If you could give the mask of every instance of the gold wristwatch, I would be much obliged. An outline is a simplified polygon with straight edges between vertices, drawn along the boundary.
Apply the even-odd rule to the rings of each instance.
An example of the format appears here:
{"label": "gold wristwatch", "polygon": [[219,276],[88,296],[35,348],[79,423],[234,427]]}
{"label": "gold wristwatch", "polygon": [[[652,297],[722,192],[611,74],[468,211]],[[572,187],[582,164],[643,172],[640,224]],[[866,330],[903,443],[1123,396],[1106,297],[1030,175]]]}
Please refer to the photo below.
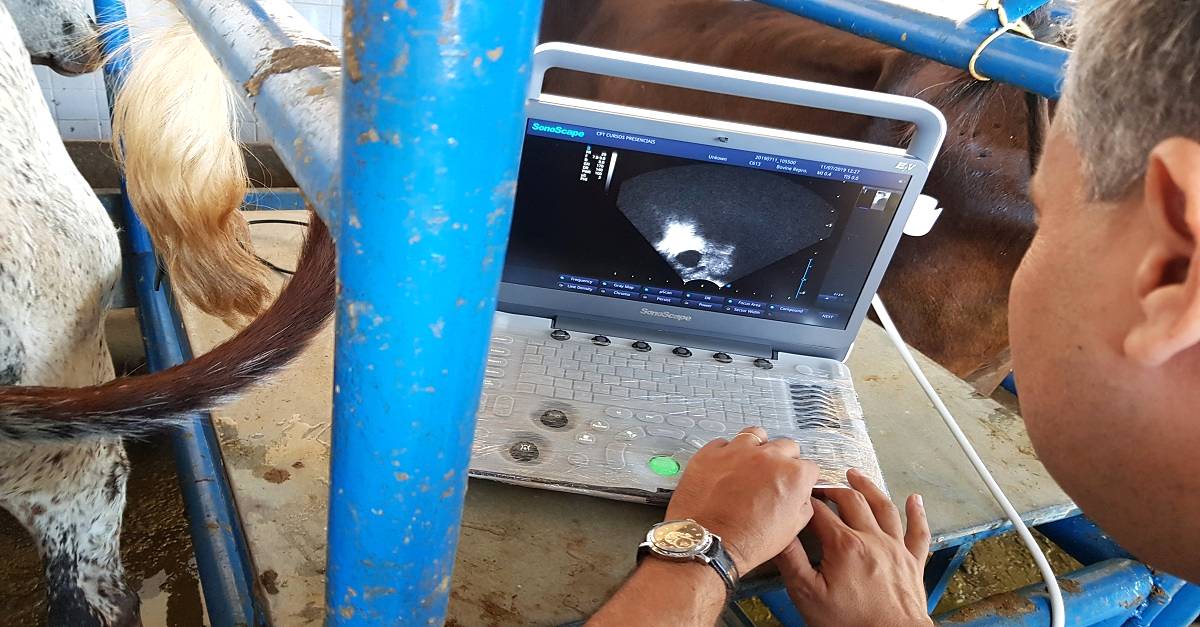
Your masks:
{"label": "gold wristwatch", "polygon": [[694,561],[709,565],[716,571],[726,585],[728,591],[732,593],[736,587],[739,576],[736,565],[722,543],[722,539],[692,519],[664,521],[655,525],[648,531],[645,541],[638,547],[638,561],[648,555],[670,561]]}

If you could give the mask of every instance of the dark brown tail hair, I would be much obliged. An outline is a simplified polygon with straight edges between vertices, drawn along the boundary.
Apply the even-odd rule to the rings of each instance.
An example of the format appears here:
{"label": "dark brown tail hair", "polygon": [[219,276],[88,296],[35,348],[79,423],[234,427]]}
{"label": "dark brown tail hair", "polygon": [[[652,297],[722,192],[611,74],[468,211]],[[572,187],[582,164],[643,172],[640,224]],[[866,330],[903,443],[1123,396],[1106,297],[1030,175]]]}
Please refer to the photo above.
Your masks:
{"label": "dark brown tail hair", "polygon": [[0,441],[63,440],[94,436],[143,436],[162,427],[179,424],[192,413],[211,409],[230,400],[246,388],[269,377],[291,362],[325,326],[333,311],[335,298],[335,247],[325,224],[311,210],[307,235],[295,273],[272,305],[239,333],[210,352],[169,369],[148,375],[122,378],[97,386],[79,388],[0,386]]}

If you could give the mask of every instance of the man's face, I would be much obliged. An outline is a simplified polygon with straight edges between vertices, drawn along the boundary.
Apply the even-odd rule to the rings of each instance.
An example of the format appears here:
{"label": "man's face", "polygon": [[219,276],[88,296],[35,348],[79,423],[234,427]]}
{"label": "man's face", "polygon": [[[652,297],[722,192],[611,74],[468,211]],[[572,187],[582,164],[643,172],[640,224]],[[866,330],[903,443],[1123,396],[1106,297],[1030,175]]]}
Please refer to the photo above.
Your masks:
{"label": "man's face", "polygon": [[1056,123],[1031,191],[1039,212],[1039,230],[1013,281],[1010,304],[1010,337],[1022,411],[1032,441],[1046,468],[1082,509],[1135,554],[1181,576],[1200,576],[1195,558],[1200,527],[1194,512],[1200,473],[1190,472],[1196,450],[1200,450],[1200,409],[1194,407],[1196,382],[1180,384],[1179,373],[1196,364],[1193,351],[1191,363],[1151,369],[1128,358],[1123,347],[1128,333],[1143,318],[1135,277],[1157,235],[1143,205],[1140,191],[1116,203],[1089,202],[1083,190],[1079,154],[1068,134]]}

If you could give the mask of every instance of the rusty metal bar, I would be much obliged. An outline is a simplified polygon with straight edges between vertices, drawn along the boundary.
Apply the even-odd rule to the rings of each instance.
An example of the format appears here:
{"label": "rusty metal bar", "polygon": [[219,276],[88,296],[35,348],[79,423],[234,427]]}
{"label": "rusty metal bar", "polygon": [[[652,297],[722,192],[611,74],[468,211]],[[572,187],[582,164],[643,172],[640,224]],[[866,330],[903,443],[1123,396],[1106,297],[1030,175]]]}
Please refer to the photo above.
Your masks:
{"label": "rusty metal bar", "polygon": [[337,223],[339,133],[341,80],[339,52],[285,0],[176,0],[175,4],[205,44],[244,102],[268,130],[272,146],[308,199],[330,226]]}

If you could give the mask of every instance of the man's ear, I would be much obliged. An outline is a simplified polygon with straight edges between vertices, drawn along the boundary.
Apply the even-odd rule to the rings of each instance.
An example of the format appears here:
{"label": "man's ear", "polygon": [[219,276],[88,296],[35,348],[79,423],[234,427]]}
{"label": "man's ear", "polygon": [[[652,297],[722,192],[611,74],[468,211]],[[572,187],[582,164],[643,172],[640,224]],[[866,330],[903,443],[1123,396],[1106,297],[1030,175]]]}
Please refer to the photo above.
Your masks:
{"label": "man's ear", "polygon": [[1200,143],[1185,138],[1171,138],[1161,143],[1150,152],[1141,203],[1142,219],[1150,221],[1151,243],[1143,255],[1135,276],[1137,298],[1143,317],[1125,337],[1124,348],[1128,357],[1148,367],[1157,367],[1190,348],[1200,346],[1200,186]]}

